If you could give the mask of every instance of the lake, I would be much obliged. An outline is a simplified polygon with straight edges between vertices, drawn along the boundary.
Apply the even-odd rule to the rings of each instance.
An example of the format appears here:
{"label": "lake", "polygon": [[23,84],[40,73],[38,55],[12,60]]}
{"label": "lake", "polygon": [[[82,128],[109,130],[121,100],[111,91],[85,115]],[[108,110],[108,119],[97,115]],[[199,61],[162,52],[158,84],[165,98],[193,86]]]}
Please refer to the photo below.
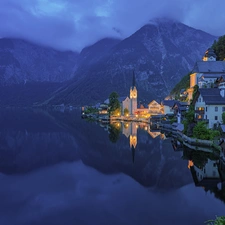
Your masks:
{"label": "lake", "polygon": [[172,139],[157,131],[152,131],[144,124],[115,123],[113,127],[81,119],[80,111],[46,111],[38,109],[0,109],[0,225],[7,225],[94,225],[147,225],[151,224],[184,225],[201,225],[205,221],[225,214],[225,184],[221,182],[225,178],[223,166],[219,163],[218,158],[210,154],[202,154],[186,149],[177,148],[172,145]]}

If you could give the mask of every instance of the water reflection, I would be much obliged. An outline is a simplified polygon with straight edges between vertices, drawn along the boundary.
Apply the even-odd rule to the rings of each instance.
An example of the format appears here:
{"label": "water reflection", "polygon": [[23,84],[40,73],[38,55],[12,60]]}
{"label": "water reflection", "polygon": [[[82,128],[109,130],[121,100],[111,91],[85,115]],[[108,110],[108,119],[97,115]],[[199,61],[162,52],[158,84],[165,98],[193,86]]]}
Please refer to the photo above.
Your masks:
{"label": "water reflection", "polygon": [[200,152],[192,151],[188,149],[184,149],[184,158],[188,159],[188,167],[190,170],[196,187],[202,187],[207,194],[207,192],[214,193],[215,198],[218,198],[225,203],[225,162],[219,157],[218,156],[211,153],[205,152]]}
{"label": "water reflection", "polygon": [[[0,224],[9,225],[47,224],[58,225],[65,224],[69,225],[78,224],[102,224],[135,225],[139,224],[148,225],[150,220],[153,224],[194,225],[202,224],[206,220],[224,214],[224,204],[213,197],[224,199],[224,188],[219,184],[208,191],[206,196],[203,189],[194,187],[192,171],[195,166],[204,170],[208,160],[216,161],[220,179],[224,180],[224,165],[210,155],[196,155],[195,151],[174,151],[170,139],[158,131],[151,130],[146,124],[125,124],[121,123],[108,125],[85,121],[80,119],[80,112],[65,112],[24,109],[25,110],[0,110],[0,209]],[[186,167],[190,161],[190,170]]]}
{"label": "water reflection", "polygon": [[[210,149],[198,147],[197,150],[192,150],[197,148],[196,147],[188,148],[187,146],[183,146],[181,142],[171,137],[171,145],[175,151],[181,151],[183,160],[188,160],[188,169],[190,170],[194,183],[196,187],[202,187],[206,193],[209,192],[214,194],[216,198],[218,198],[225,203],[225,163],[222,158],[219,157],[218,153],[210,153]],[[149,134],[151,138],[160,137],[161,141],[166,139],[166,134],[159,131],[161,130],[151,130],[151,128],[148,124],[144,123],[130,122],[114,122],[114,123],[102,125],[106,131],[109,129],[109,139],[112,131],[116,133],[116,139],[110,140],[114,143],[120,139],[119,133],[121,133],[128,139],[130,148],[132,152],[132,161],[134,164],[135,158],[135,153],[138,142],[138,129],[142,130]]]}

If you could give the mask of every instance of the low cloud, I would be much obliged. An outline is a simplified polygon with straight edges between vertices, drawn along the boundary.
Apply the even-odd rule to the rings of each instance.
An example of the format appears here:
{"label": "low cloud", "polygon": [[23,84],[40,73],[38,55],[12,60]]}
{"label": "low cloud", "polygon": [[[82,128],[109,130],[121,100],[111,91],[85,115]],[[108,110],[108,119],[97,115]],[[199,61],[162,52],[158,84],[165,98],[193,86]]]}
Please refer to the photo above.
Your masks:
{"label": "low cloud", "polygon": [[151,19],[157,17],[165,17],[172,18],[198,29],[201,29],[214,35],[225,35],[225,27],[222,25],[225,20],[225,15],[223,11],[225,4],[224,0],[219,0],[215,3],[211,0],[201,0],[197,1],[193,0],[157,0],[159,1],[147,0],[134,1],[128,0],[98,0],[94,1],[88,0],[56,0],[52,1],[48,0],[1,0],[0,3],[0,34],[1,37],[13,37],[20,38],[32,41],[36,43],[62,50],[70,50],[79,51],[84,47],[93,43],[102,38],[107,37],[125,38],[133,33]]}

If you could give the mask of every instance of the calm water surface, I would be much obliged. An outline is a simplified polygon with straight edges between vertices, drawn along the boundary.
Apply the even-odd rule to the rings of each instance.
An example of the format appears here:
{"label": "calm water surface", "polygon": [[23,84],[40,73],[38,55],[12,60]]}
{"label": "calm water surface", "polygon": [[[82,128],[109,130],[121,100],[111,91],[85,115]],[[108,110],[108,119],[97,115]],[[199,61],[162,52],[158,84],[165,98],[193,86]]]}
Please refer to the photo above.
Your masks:
{"label": "calm water surface", "polygon": [[[225,185],[220,182],[224,177],[224,170],[219,169],[218,159],[207,155],[203,157],[189,151],[174,151],[170,139],[157,132],[152,132],[142,124],[116,124],[111,128],[81,119],[79,111],[67,112],[51,112],[27,109],[19,110],[0,110],[0,225],[90,225],[147,225],[151,224],[184,225],[201,225],[205,221],[225,214]],[[121,130],[120,134],[115,127]]]}

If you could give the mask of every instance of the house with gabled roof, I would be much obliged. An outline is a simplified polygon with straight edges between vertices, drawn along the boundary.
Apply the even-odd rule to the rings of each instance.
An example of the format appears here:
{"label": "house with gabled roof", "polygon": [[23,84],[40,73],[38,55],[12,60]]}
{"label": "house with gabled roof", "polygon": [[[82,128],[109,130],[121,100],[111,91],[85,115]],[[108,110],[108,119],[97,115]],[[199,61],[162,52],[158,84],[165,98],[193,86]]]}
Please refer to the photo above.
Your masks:
{"label": "house with gabled roof", "polygon": [[174,111],[174,113],[177,117],[177,122],[180,123],[182,119],[185,114],[189,109],[189,103],[187,102],[178,101],[176,102],[175,103],[172,108]]}
{"label": "house with gabled roof", "polygon": [[163,110],[162,105],[157,102],[157,101],[154,100],[152,101],[148,104],[148,107],[149,113],[154,114],[162,114],[163,112]]}
{"label": "house with gabled roof", "polygon": [[211,74],[204,74],[201,76],[200,77],[198,81],[198,84],[199,88],[213,88],[215,86],[215,82],[223,75],[221,73],[217,74],[209,73]]}
{"label": "house with gabled roof", "polygon": [[195,120],[198,121],[203,121],[207,122],[208,126],[208,128],[213,128],[214,125],[218,125],[222,123],[222,113],[225,112],[225,86],[219,86],[219,88],[203,88],[199,89],[195,98],[192,103],[195,105]]}
{"label": "house with gabled roof", "polygon": [[188,96],[189,102],[192,98],[194,85],[198,85],[200,89],[201,88],[209,87],[213,87],[214,82],[220,77],[224,75],[225,75],[225,61],[216,61],[216,56],[213,50],[211,48],[206,51],[202,61],[199,61],[195,63],[194,67],[190,76],[190,88],[186,91],[188,92]]}
{"label": "house with gabled roof", "polygon": [[174,104],[178,102],[177,100],[163,100],[161,103],[161,104],[163,108],[163,114],[168,115],[166,114],[170,115],[168,114],[174,114],[174,112],[173,108]]}

